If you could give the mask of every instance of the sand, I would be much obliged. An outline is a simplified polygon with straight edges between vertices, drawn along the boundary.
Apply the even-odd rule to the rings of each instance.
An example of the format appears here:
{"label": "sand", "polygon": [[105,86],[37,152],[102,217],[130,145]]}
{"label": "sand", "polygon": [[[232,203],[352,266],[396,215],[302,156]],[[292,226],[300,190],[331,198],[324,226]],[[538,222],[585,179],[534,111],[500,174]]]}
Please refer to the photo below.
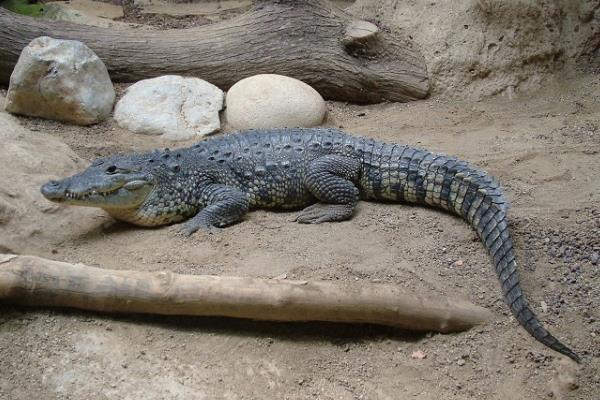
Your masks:
{"label": "sand", "polygon": [[[292,223],[295,213],[258,211],[217,235],[196,234],[188,239],[177,235],[175,226],[147,229],[116,222],[99,210],[76,211],[50,207],[35,189],[42,174],[59,177],[101,155],[176,146],[173,142],[123,131],[112,120],[92,127],[77,127],[44,120],[19,117],[16,121],[39,137],[37,153],[72,159],[36,174],[5,165],[2,178],[25,193],[19,202],[20,212],[36,209],[36,217],[0,219],[0,249],[113,269],[314,280],[387,282],[419,291],[460,296],[493,311],[494,322],[467,332],[448,335],[408,332],[372,326],[324,324],[282,324],[224,319],[102,315],[71,310],[33,309],[0,304],[0,398],[5,399],[409,399],[598,399],[600,376],[600,76],[572,71],[558,78],[545,76],[546,58],[534,58],[524,79],[509,74],[518,66],[519,57],[490,74],[462,82],[459,76],[463,53],[450,60],[445,73],[439,57],[453,55],[428,49],[425,54],[435,73],[432,99],[412,103],[357,106],[329,101],[326,125],[393,142],[406,143],[465,158],[499,178],[512,205],[510,213],[523,287],[540,318],[554,334],[577,350],[585,360],[578,366],[535,341],[511,317],[483,246],[463,221],[440,211],[404,205],[361,203],[355,217],[347,222],[309,226]],[[47,151],[45,139],[63,142],[74,151]],[[501,53],[484,65],[491,68],[502,60]],[[18,199],[0,188],[0,199]],[[424,44],[433,37],[424,30]],[[414,1],[406,6],[421,12]],[[378,10],[358,9],[366,15]]]}

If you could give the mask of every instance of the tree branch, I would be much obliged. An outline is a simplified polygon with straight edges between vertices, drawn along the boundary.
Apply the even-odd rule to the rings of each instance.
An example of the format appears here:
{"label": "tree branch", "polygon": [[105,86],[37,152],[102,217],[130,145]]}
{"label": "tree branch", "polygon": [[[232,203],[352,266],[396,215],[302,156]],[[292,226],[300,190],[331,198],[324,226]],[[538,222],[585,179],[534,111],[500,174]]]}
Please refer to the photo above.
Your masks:
{"label": "tree branch", "polygon": [[180,275],[166,271],[157,273],[108,270],[81,265],[75,265],[36,257],[0,254],[0,300],[23,305],[67,307],[107,312],[132,313],[148,313],[170,315],[219,316],[262,320],[289,321],[326,321],[352,323],[370,323],[423,331],[451,332],[464,330],[490,319],[491,314],[488,310],[464,301],[438,296],[407,293],[392,285],[367,283],[355,284],[337,284],[326,282],[312,282],[229,277]]}

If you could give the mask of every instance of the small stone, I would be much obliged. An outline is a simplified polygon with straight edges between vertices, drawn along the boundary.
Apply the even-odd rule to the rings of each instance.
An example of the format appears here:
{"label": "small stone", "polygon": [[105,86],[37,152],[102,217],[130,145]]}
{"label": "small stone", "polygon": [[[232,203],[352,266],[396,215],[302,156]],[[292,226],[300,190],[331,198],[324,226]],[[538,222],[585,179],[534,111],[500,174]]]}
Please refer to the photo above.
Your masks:
{"label": "small stone", "polygon": [[600,254],[596,252],[595,252],[590,255],[590,260],[592,264],[593,265],[598,265],[600,258]]}
{"label": "small stone", "polygon": [[411,358],[416,359],[417,359],[421,360],[426,358],[427,356],[423,351],[419,350],[418,350],[411,353]]}
{"label": "small stone", "polygon": [[543,313],[547,313],[548,309],[548,306],[546,302],[545,301],[541,301],[540,304],[541,308]]}
{"label": "small stone", "polygon": [[458,360],[457,363],[458,366],[464,366],[466,362],[465,361],[465,360],[461,358],[461,359]]}
{"label": "small stone", "polygon": [[309,85],[299,80],[286,76],[271,74],[262,74],[243,79],[231,87],[226,96],[226,110],[227,122],[236,129],[300,127],[310,127],[322,124],[326,111],[326,105],[320,94]]}
{"label": "small stone", "polygon": [[80,41],[55,39],[44,36],[33,40],[23,49],[11,76],[5,107],[11,113],[50,119],[82,125],[97,123],[109,117],[115,98],[115,92],[105,65],[92,50]]}
{"label": "small stone", "polygon": [[459,267],[463,266],[464,262],[463,260],[458,260],[453,263],[453,266],[458,267]]}

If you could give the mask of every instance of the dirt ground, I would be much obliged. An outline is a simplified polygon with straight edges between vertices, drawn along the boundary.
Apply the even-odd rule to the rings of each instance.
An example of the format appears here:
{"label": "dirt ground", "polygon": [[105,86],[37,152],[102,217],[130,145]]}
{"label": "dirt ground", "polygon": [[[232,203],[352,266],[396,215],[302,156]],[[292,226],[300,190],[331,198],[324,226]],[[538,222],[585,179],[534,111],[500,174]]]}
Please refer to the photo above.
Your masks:
{"label": "dirt ground", "polygon": [[[511,216],[522,283],[533,307],[548,329],[584,357],[580,366],[539,344],[518,326],[505,305],[491,263],[472,229],[456,217],[431,209],[402,205],[362,203],[352,221],[312,226],[293,224],[294,213],[257,211],[217,235],[177,236],[175,227],[146,229],[116,222],[100,210],[90,211],[54,235],[43,235],[44,223],[62,226],[61,213],[49,208],[43,223],[27,219],[11,233],[0,217],[0,249],[105,268],[253,277],[393,283],[415,291],[458,296],[490,309],[496,317],[492,323],[463,333],[448,335],[406,332],[388,328],[359,325],[266,323],[219,318],[190,318],[97,314],[70,310],[22,308],[0,303],[0,399],[342,399],[566,399],[598,400],[600,384],[600,74],[573,74],[531,96],[511,90],[481,101],[451,100],[450,95],[412,103],[357,106],[328,101],[328,125],[354,133],[456,155],[480,165],[499,178],[512,205]],[[18,117],[20,124],[39,135],[59,139],[87,161],[113,153],[190,145],[193,141],[174,143],[159,138],[133,134],[118,127],[112,120],[90,127],[78,127],[39,119]],[[142,23],[161,29],[189,27],[213,22],[243,11],[248,1],[231,1],[222,13],[201,9],[197,15],[166,15],[151,1],[124,1],[124,21]],[[31,177],[17,175],[24,188],[31,189]],[[22,235],[21,247],[14,247],[15,235]],[[46,203],[40,194],[35,206]],[[419,350],[426,358],[411,357]],[[0,105],[7,91],[0,89]],[[443,67],[451,74],[460,68]],[[117,85],[119,96],[127,85]]]}
{"label": "dirt ground", "polygon": [[[331,399],[597,399],[600,382],[600,134],[600,76],[585,76],[571,79],[528,98],[498,98],[477,102],[432,99],[413,103],[358,106],[330,102],[327,125],[386,140],[416,145],[468,159],[500,178],[512,203],[511,214],[523,286],[534,308],[551,331],[583,355],[584,361],[579,367],[533,340],[510,316],[482,245],[474,239],[474,232],[458,218],[431,209],[401,205],[362,203],[352,221],[312,226],[290,223],[295,213],[258,211],[216,236],[197,234],[187,239],[176,235],[173,227],[146,229],[115,222],[98,210],[94,218],[71,225],[66,233],[33,245],[25,253],[65,261],[109,268],[157,271],[166,269],[181,273],[344,281],[382,281],[418,290],[464,297],[495,312],[494,323],[460,334],[418,334],[371,326],[323,324],[277,324],[226,319],[104,315],[67,310],[32,309],[0,305],[0,399],[303,399],[308,398]],[[99,155],[175,145],[156,138],[128,133],[109,121],[86,129],[38,119],[18,118],[25,127],[64,140],[80,157],[90,160]],[[410,354],[420,349],[427,357],[414,360]]]}

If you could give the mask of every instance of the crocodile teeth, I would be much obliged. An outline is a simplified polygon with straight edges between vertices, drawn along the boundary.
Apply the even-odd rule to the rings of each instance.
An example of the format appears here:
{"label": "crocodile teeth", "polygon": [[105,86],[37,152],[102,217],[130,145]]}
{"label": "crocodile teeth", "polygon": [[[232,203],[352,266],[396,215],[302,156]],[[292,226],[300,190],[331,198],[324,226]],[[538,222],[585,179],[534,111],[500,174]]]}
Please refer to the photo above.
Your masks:
{"label": "crocodile teeth", "polygon": [[65,194],[65,198],[72,199],[81,200],[85,200],[91,197],[92,196],[100,196],[105,197],[109,195],[115,191],[110,191],[104,192],[95,190],[91,190],[93,191],[81,194],[78,194],[74,192],[67,191]]}

